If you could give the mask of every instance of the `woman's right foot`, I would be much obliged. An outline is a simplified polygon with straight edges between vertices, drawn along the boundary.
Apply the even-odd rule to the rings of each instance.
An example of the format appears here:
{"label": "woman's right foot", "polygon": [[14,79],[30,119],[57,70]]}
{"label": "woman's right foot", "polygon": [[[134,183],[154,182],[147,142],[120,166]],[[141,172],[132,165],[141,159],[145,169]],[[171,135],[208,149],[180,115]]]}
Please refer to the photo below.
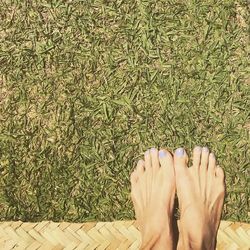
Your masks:
{"label": "woman's right foot", "polygon": [[195,147],[193,154],[193,166],[189,168],[187,167],[188,158],[184,149],[180,148],[175,151],[174,160],[176,181],[177,195],[179,200],[180,210],[180,234],[179,238],[178,249],[215,249],[216,245],[216,238],[221,216],[224,201],[225,191],[224,172],[221,168],[216,166],[216,162],[214,154],[209,152],[208,148]]}
{"label": "woman's right foot", "polygon": [[158,151],[155,147],[145,153],[145,161],[141,160],[139,161],[135,170],[131,175],[131,196],[135,209],[136,217],[142,236],[142,244],[140,249],[162,249],[167,250],[172,249],[176,246],[172,229],[175,189],[175,180],[173,159],[171,154],[166,150],[162,150]]}

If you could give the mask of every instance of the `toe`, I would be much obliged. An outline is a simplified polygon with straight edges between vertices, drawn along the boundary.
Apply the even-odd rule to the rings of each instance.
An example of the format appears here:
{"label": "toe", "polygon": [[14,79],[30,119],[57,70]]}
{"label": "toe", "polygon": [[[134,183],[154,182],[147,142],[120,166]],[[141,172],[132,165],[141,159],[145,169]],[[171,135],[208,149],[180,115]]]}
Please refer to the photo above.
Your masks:
{"label": "toe", "polygon": [[131,188],[130,197],[133,203],[134,209],[135,207],[136,219],[140,213],[138,212],[141,208],[142,204],[142,196],[140,190],[140,188],[138,184],[138,179],[137,172],[136,170],[132,172],[130,176],[131,186]]}
{"label": "toe", "polygon": [[188,158],[186,153],[184,149],[183,148],[179,148],[177,149],[176,150],[174,156],[174,163],[175,171],[176,175],[185,174],[187,169],[187,164]]}
{"label": "toe", "polygon": [[174,162],[173,163],[173,158],[170,152],[169,152],[165,149],[161,149],[159,152],[159,158],[160,166],[163,168],[173,168]]}
{"label": "toe", "polygon": [[207,190],[208,183],[210,182],[210,178],[211,176],[207,174],[208,164],[209,153],[209,149],[207,147],[203,147],[202,150],[201,158],[201,162],[199,172],[200,173],[199,178],[200,187],[201,193],[204,199],[205,199]]}
{"label": "toe", "polygon": [[204,177],[205,175],[207,185],[206,190],[208,196],[209,196],[214,192],[210,190],[214,190],[215,171],[216,165],[216,161],[214,153],[210,153],[209,155],[208,170],[206,171],[204,171]]}
{"label": "toe", "polygon": [[196,146],[193,151],[193,167],[197,169],[199,169],[200,165],[201,157],[202,148],[200,146]]}
{"label": "toe", "polygon": [[150,150],[147,150],[144,155],[145,159],[145,169],[146,171],[151,169],[151,159]]}
{"label": "toe", "polygon": [[209,149],[207,147],[203,147],[202,150],[201,158],[201,162],[200,166],[201,170],[207,170],[208,166],[209,153]]}
{"label": "toe", "polygon": [[223,182],[224,182],[225,176],[224,172],[222,168],[218,166],[217,168],[216,166],[215,173],[217,178]]}
{"label": "toe", "polygon": [[159,152],[159,159],[162,170],[163,168],[165,172],[169,174],[174,174],[174,161],[172,156],[170,152],[169,152],[165,149],[161,149]]}
{"label": "toe", "polygon": [[130,176],[130,181],[132,186],[136,184],[138,180],[138,175],[136,170],[132,172]]}
{"label": "toe", "polygon": [[[215,169],[216,178],[218,182],[216,185],[217,185],[217,190],[220,194],[222,198],[225,196],[226,190],[225,179],[225,175],[224,170],[220,167],[219,166],[215,168],[216,170]],[[223,200],[222,203],[223,205]]]}
{"label": "toe", "polygon": [[145,164],[143,160],[139,160],[137,164],[136,171],[136,173],[138,178],[143,174],[145,170],[144,165],[145,167]]}
{"label": "toe", "polygon": [[151,156],[151,161],[153,170],[158,170],[160,166],[159,163],[158,150],[155,148],[151,148],[150,152]]}
{"label": "toe", "polygon": [[209,159],[208,168],[209,174],[214,176],[215,174],[216,160],[214,153],[210,153],[209,155]]}

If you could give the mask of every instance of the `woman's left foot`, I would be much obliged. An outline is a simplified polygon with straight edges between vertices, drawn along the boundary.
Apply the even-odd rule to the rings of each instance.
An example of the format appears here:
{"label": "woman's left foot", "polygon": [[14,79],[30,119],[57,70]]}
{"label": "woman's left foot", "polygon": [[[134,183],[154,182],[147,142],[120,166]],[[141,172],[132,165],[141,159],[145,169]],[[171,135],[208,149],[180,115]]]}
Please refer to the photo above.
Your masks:
{"label": "woman's left foot", "polygon": [[139,160],[136,168],[130,176],[131,184],[131,197],[134,205],[136,216],[142,236],[142,242],[141,249],[173,249],[175,243],[173,239],[172,222],[173,224],[173,212],[175,192],[175,180],[174,165],[172,155],[166,150],[158,150],[154,148],[145,152],[145,161]]}

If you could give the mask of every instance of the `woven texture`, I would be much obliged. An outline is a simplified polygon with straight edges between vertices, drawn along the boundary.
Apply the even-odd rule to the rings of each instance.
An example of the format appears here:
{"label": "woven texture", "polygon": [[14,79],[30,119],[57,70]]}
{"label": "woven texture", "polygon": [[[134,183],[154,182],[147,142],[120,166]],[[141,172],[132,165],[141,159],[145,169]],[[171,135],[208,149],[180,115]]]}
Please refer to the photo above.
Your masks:
{"label": "woven texture", "polygon": [[[37,223],[24,223],[20,221],[15,222],[0,222],[0,249],[27,249],[31,250],[40,249],[51,249],[55,250],[64,249],[70,250],[73,249],[99,249],[139,249],[141,241],[137,225],[135,221],[96,222],[94,223],[70,223],[66,222],[56,223],[49,221],[45,221]],[[250,249],[250,224],[241,223],[235,222],[221,221],[217,239],[217,249],[225,249],[229,250],[238,249]]]}

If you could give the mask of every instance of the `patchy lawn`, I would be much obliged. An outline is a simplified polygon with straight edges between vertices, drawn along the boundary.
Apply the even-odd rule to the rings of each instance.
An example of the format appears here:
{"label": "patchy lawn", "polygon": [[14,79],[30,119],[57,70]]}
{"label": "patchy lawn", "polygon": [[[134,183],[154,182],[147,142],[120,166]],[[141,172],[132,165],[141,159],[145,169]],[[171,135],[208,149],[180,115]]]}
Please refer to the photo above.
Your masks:
{"label": "patchy lawn", "polygon": [[0,11],[0,200],[1,220],[21,220],[25,221],[62,220],[82,222],[96,220],[132,219],[134,214],[129,195],[130,190],[129,175],[145,150],[152,146],[167,147],[170,151],[182,146],[190,153],[195,145],[208,146],[216,155],[220,166],[226,171],[227,193],[223,219],[249,222],[248,212],[249,186],[249,138],[250,124],[249,120],[250,100],[249,64],[247,56],[249,52],[247,16],[247,3],[230,1],[208,1],[198,4],[193,1],[110,1],[4,1]]}

